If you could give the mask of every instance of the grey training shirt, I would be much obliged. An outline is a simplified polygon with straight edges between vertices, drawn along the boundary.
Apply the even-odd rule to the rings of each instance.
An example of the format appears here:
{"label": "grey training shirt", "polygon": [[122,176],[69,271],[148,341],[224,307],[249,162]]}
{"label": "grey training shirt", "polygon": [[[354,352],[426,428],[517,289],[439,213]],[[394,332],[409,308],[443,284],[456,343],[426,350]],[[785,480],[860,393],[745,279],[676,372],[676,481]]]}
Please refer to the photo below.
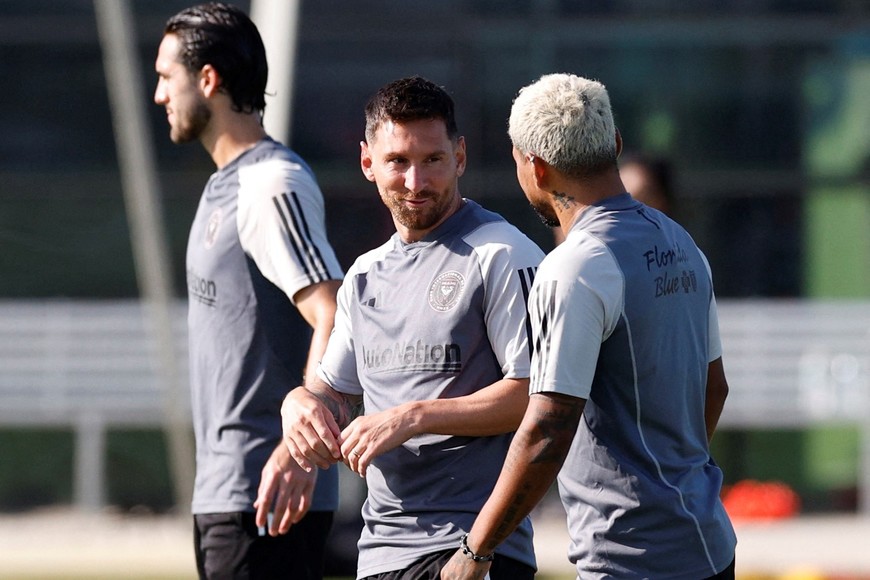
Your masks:
{"label": "grey training shirt", "polygon": [[[528,378],[530,360],[526,302],[535,269],[544,255],[537,246],[501,217],[466,199],[460,210],[419,242],[404,244],[396,234],[384,245],[361,256],[347,274],[340,292],[335,329],[317,373],[329,384],[341,392],[363,396],[366,413],[382,411],[408,401],[468,395],[503,378]],[[375,459],[367,472],[368,496],[362,510],[365,524],[359,544],[358,578],[404,568],[424,555],[441,550],[458,548],[460,536],[470,528],[498,478],[512,436],[464,437],[427,434],[412,438],[403,445]],[[498,552],[535,567],[530,520],[526,520],[500,547]]]}
{"label": "grey training shirt", "polygon": [[[310,329],[292,303],[290,298],[308,285],[341,277],[342,271],[326,238],[323,197],[312,173],[299,156],[268,137],[211,176],[203,192],[190,233],[187,252],[187,280],[189,299],[189,353],[193,419],[196,438],[196,476],[192,507],[194,514],[252,511],[262,469],[281,437],[280,403],[290,389],[300,384],[310,342]],[[337,474],[334,468],[319,475],[312,510],[334,510],[337,506]]]}
{"label": "grey training shirt", "polygon": [[565,239],[542,263],[531,292],[530,313],[535,341],[531,377],[531,392],[555,392],[588,399],[572,447],[559,476],[560,491],[567,511],[572,544],[569,555],[581,578],[660,578],[694,580],[715,575],[731,563],[737,539],[719,498],[723,474],[709,454],[704,415],[708,363],[722,355],[713,290],[708,263],[687,232],[664,214],[636,202],[626,193],[587,208],[578,218]]}

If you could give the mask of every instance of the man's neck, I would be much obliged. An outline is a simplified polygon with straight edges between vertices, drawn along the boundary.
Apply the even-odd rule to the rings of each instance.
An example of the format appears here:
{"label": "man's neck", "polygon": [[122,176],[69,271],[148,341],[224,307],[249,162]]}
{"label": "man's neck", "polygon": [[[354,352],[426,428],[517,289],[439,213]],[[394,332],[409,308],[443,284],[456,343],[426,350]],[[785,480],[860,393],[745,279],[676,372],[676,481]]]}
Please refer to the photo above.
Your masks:
{"label": "man's neck", "polygon": [[562,231],[566,235],[580,215],[590,206],[603,200],[623,193],[625,189],[616,171],[580,181],[574,180],[566,180],[556,186],[557,194],[553,194],[553,201],[552,205],[560,224]]}
{"label": "man's neck", "polygon": [[231,112],[222,117],[217,115],[212,118],[209,128],[202,136],[201,141],[205,149],[209,153],[218,169],[223,168],[240,155],[254,146],[267,135],[256,113],[246,114]]}

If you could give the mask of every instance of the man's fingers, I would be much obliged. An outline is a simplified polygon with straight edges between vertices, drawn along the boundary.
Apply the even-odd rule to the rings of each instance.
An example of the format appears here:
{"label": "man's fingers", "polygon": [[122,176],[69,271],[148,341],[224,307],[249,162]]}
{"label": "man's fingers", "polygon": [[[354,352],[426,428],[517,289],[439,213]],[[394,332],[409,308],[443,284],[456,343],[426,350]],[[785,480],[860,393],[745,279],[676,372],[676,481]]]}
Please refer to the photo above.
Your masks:
{"label": "man's fingers", "polygon": [[322,426],[319,430],[313,425],[303,425],[290,430],[285,429],[286,434],[284,438],[291,455],[299,465],[308,471],[315,465],[325,469],[341,458],[340,447],[335,436],[328,426]]}
{"label": "man's fingers", "polygon": [[311,486],[292,489],[287,495],[287,501],[285,509],[281,513],[283,514],[280,520],[277,517],[273,523],[274,529],[280,534],[285,534],[295,524],[302,520],[309,509],[310,505],[306,498],[306,492]]}
{"label": "man's fingers", "polygon": [[264,470],[258,490],[258,496],[253,506],[256,508],[255,522],[257,526],[261,527],[266,525],[267,520],[267,516],[272,506],[272,500],[277,482],[273,474],[269,470]]}
{"label": "man's fingers", "polygon": [[304,436],[307,449],[306,457],[320,467],[325,468],[341,458],[340,449],[332,433],[328,431],[314,432],[307,430],[301,434]]}
{"label": "man's fingers", "polygon": [[356,469],[356,473],[362,478],[366,477],[367,468],[369,464],[370,460],[366,457],[365,453],[364,453],[357,457]]}
{"label": "man's fingers", "polygon": [[310,473],[314,466],[300,449],[295,440],[289,436],[284,436],[284,442],[291,456],[301,468]]}
{"label": "man's fingers", "polygon": [[271,506],[269,501],[260,502],[259,499],[254,505],[256,509],[255,522],[258,527],[262,527],[266,525],[267,521],[267,514],[269,513]]}
{"label": "man's fingers", "polygon": [[280,524],[278,531],[281,534],[286,534],[294,523],[298,523],[293,519],[293,513],[289,510],[287,510],[281,519]]}
{"label": "man's fingers", "polygon": [[358,419],[347,426],[341,434],[342,439],[341,452],[345,462],[351,471],[364,478],[366,473],[367,468],[373,458],[374,448],[375,443],[360,426],[361,422]]}
{"label": "man's fingers", "polygon": [[275,504],[275,508],[274,513],[275,515],[270,523],[268,531],[269,535],[274,536],[284,532],[280,532],[280,526],[281,520],[283,520],[289,508],[287,495],[282,489],[278,494]]}
{"label": "man's fingers", "polygon": [[344,452],[343,451],[344,462],[352,472],[356,473],[361,477],[365,477],[365,472],[368,465],[369,461],[364,450],[357,448],[351,448]]}
{"label": "man's fingers", "polygon": [[[340,460],[340,448],[338,441],[341,432],[333,416],[324,405],[305,389],[293,389],[285,399],[282,405],[282,423],[284,434],[294,438],[301,452],[311,461],[323,467]],[[321,465],[319,459],[325,460],[327,464]]]}
{"label": "man's fingers", "polygon": [[335,420],[331,414],[325,414],[322,421],[315,425],[314,428],[320,441],[324,443],[333,462],[341,459],[341,452],[339,442],[342,433]]}

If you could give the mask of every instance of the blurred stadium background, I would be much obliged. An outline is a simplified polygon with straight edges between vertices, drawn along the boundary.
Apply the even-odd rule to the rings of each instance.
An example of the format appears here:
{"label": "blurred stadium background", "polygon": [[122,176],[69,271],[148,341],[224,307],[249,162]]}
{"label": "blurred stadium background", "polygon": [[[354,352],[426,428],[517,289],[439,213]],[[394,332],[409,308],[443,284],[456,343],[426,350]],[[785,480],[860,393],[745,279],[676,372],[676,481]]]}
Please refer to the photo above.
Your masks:
{"label": "blurred stadium background", "polygon": [[[504,214],[548,251],[553,237],[527,208],[515,180],[505,125],[516,90],[546,72],[574,72],[606,83],[627,149],[665,158],[673,165],[674,213],[709,256],[721,306],[725,357],[733,392],[713,448],[730,488],[745,491],[731,506],[740,514],[738,575],[744,577],[870,578],[866,553],[870,516],[870,2],[865,0],[455,0],[428,2],[303,0],[297,4],[298,26],[277,19],[284,53],[270,56],[272,72],[291,71],[291,85],[277,92],[265,119],[288,115],[287,141],[314,166],[326,197],[330,234],[343,265],[393,232],[388,214],[357,168],[363,103],[382,83],[418,73],[446,86],[457,101],[459,126],[468,139],[469,169],[462,181],[463,193]],[[65,545],[92,566],[79,577],[120,577],[118,570],[134,568],[139,577],[190,577],[185,503],[190,471],[185,374],[184,247],[198,196],[213,167],[202,147],[171,145],[162,108],[152,105],[153,61],[166,18],[194,1],[0,0],[0,72],[4,81],[0,117],[0,537],[0,578],[73,577],[68,559],[66,577],[46,570],[56,547]],[[351,568],[360,483],[347,476],[331,562],[336,575]],[[560,509],[552,498],[538,510],[543,549],[555,548],[556,570],[564,570]],[[166,555],[144,564],[108,540],[102,552],[76,548],[77,531],[131,541],[131,553],[167,545]],[[136,65],[120,69],[106,31],[121,31]],[[150,164],[157,170],[144,187],[157,204],[144,208],[133,175]],[[118,78],[141,84],[140,104],[119,97]],[[747,495],[747,482],[773,483],[793,494],[785,504],[763,484]],[[142,115],[142,125],[112,119],[126,105]],[[137,140],[144,160],[135,169],[124,164]],[[120,6],[132,16],[129,30],[110,18]],[[180,565],[167,572],[156,560]],[[777,549],[795,556],[780,561]],[[864,538],[863,551],[849,540]]]}

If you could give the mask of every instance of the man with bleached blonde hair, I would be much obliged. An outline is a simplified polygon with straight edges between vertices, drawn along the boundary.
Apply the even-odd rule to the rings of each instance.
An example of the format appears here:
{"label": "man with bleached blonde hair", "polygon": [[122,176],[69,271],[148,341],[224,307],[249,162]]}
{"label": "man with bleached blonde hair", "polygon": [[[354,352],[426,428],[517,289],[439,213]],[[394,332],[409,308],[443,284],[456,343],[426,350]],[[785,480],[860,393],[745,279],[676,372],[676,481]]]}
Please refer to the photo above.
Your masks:
{"label": "man with bleached blonde hair", "polygon": [[607,91],[601,83],[570,74],[549,75],[521,90],[512,107],[509,128],[518,180],[529,202],[547,223],[560,225],[567,238],[542,261],[528,299],[533,348],[528,409],[512,443],[499,480],[462,545],[442,572],[442,578],[484,579],[489,555],[543,496],[557,475],[572,542],[568,554],[583,580],[603,578],[734,579],[735,534],[719,497],[723,477],[708,448],[728,393],[709,263],[685,230],[667,216],[632,199],[620,179],[617,161],[623,143],[615,128]]}

